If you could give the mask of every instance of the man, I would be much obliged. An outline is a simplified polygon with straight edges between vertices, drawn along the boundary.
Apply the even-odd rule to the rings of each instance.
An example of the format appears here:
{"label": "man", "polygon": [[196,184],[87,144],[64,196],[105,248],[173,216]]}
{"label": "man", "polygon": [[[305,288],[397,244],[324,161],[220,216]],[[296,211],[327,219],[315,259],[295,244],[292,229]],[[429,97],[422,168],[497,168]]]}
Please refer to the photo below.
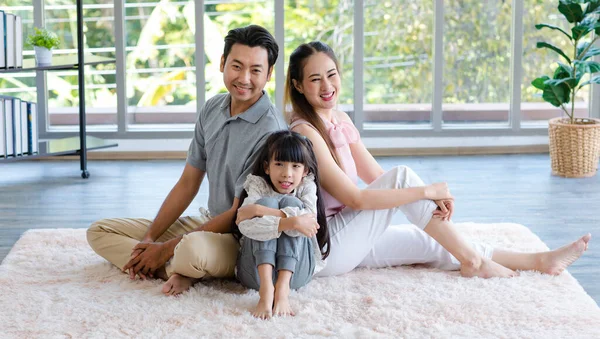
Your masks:
{"label": "man", "polygon": [[[142,278],[155,277],[167,280],[163,287],[163,294],[175,295],[187,290],[196,280],[207,277],[233,277],[239,246],[230,232],[246,177],[250,172],[256,153],[271,132],[288,128],[281,115],[272,104],[263,88],[270,79],[278,54],[278,46],[271,34],[263,27],[252,25],[231,30],[225,38],[225,45],[220,67],[228,93],[218,95],[208,100],[200,110],[183,172],[180,178],[163,203],[155,219],[104,219],[92,224],[87,233],[88,242],[97,253],[124,271],[128,271],[133,280],[137,274]],[[206,174],[210,181],[208,206],[209,210],[200,217],[180,217],[195,197]]]}

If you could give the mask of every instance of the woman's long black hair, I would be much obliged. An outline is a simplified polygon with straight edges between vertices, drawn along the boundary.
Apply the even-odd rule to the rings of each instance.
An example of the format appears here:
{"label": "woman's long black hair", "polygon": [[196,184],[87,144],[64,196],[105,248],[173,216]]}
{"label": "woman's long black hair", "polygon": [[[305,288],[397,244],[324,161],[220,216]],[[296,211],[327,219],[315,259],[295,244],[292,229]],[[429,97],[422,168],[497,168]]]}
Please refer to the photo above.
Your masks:
{"label": "woman's long black hair", "polygon": [[[317,221],[320,227],[316,236],[324,260],[329,255],[330,249],[330,238],[327,226],[324,203],[321,194],[319,182],[319,176],[316,158],[312,146],[312,142],[307,138],[295,132],[287,130],[281,131],[273,132],[268,138],[253,166],[252,174],[261,177],[275,190],[270,178],[265,169],[272,159],[276,161],[300,163],[308,169],[308,173],[314,175],[317,189]],[[232,228],[232,233],[237,239],[241,238],[241,233],[235,221],[237,214],[236,214]],[[240,197],[240,207],[247,196],[245,189]]]}

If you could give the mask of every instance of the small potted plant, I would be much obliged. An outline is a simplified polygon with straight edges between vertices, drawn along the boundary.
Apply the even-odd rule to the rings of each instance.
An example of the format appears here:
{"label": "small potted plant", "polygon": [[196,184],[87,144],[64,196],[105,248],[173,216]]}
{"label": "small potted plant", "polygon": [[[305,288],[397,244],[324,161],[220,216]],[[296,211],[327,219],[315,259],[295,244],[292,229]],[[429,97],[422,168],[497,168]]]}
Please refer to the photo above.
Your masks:
{"label": "small potted plant", "polygon": [[594,61],[593,57],[600,54],[600,48],[594,45],[600,38],[600,0],[558,0],[558,10],[569,23],[570,32],[554,25],[546,24],[536,24],[536,29],[551,29],[558,35],[568,40],[570,49],[564,51],[548,42],[537,42],[537,48],[546,48],[555,52],[561,59],[557,61],[555,70],[551,76],[544,75],[532,81],[532,85],[543,91],[542,97],[545,101],[562,110],[567,117],[552,118],[549,122],[549,140],[550,154],[553,174],[565,177],[589,177],[596,174],[600,152],[600,119],[574,117],[576,94],[582,87],[594,84],[600,84],[600,63]]}
{"label": "small potted plant", "polygon": [[38,66],[47,66],[51,65],[52,61],[52,49],[59,46],[60,40],[55,33],[52,32],[45,29],[40,29],[34,26],[35,34],[28,36],[27,40],[27,44],[33,46],[35,51],[36,62]]}

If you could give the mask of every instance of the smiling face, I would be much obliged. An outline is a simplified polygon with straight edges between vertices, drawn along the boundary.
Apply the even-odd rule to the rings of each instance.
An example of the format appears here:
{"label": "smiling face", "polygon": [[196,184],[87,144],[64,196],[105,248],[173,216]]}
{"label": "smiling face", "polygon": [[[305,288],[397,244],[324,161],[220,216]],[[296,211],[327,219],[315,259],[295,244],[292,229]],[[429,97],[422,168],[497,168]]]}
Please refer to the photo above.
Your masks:
{"label": "smiling face", "polygon": [[328,55],[322,52],[319,52],[314,54],[307,59],[303,69],[303,80],[299,83],[294,80],[294,85],[299,92],[305,96],[308,102],[314,109],[318,113],[323,112],[327,112],[336,107],[341,87],[341,83],[339,73],[335,63]]}
{"label": "smiling face", "polygon": [[232,106],[243,106],[244,109],[238,113],[244,111],[256,102],[261,97],[263,88],[270,79],[272,69],[269,69],[268,62],[268,53],[266,49],[262,47],[251,47],[242,44],[236,43],[232,47],[226,59],[222,56],[220,69],[223,74],[223,81],[232,98]]}
{"label": "smiling face", "polygon": [[289,194],[302,182],[302,178],[308,174],[308,169],[301,163],[283,161],[279,161],[272,159],[266,167],[265,172],[269,177],[276,191],[282,194]]}

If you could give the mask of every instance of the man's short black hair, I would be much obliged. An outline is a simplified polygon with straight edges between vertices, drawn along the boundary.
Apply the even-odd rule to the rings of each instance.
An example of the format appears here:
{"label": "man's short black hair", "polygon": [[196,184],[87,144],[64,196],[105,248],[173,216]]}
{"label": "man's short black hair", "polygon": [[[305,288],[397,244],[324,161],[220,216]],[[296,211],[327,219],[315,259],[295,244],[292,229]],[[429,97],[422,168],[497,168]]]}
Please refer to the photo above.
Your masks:
{"label": "man's short black hair", "polygon": [[263,27],[256,25],[251,25],[230,30],[224,40],[225,43],[223,55],[225,61],[233,46],[233,45],[237,43],[252,47],[257,47],[257,46],[265,48],[268,53],[268,66],[270,70],[277,60],[279,48],[273,36]]}

